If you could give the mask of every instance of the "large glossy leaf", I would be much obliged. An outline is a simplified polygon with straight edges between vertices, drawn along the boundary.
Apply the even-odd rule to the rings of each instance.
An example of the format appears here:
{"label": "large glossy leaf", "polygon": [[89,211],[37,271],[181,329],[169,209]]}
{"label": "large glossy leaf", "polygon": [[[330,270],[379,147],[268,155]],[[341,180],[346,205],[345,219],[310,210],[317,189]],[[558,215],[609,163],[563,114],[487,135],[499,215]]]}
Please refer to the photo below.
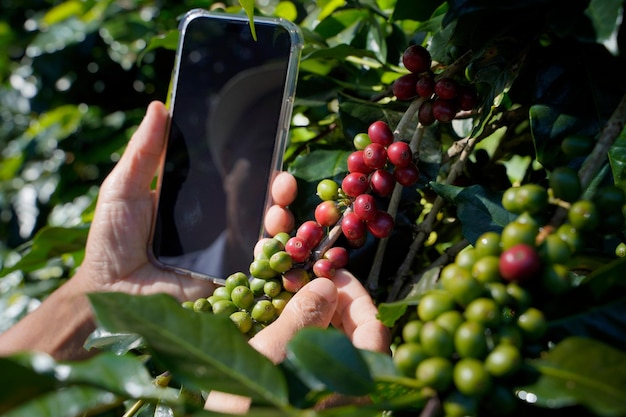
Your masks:
{"label": "large glossy leaf", "polygon": [[347,171],[347,162],[348,151],[334,150],[317,150],[306,154],[299,155],[290,166],[291,171],[294,176],[306,181],[318,181],[325,178],[330,178]]}
{"label": "large glossy leaf", "polygon": [[620,187],[626,192],[626,128],[620,134],[609,151],[608,155],[615,184]]}
{"label": "large glossy leaf", "polygon": [[536,383],[522,387],[519,390],[534,394],[525,398],[533,398],[534,403],[544,407],[557,408],[578,404],[584,405],[600,416],[618,416],[626,414],[626,398],[623,394],[626,390],[626,353],[592,339],[573,337],[561,342],[540,359],[532,361],[532,365],[539,371],[541,375]]}
{"label": "large glossy leaf", "polygon": [[516,216],[510,213],[501,206],[501,193],[490,192],[480,185],[474,185],[467,187],[460,187],[432,182],[430,185],[436,193],[447,199],[457,206],[458,216],[462,224],[463,235],[472,245],[480,235],[487,231],[500,231],[502,227],[514,220]]}
{"label": "large glossy leaf", "polygon": [[42,396],[56,390],[64,390],[70,386],[86,386],[109,392],[126,398],[145,399],[173,404],[179,401],[178,390],[159,388],[154,384],[154,380],[140,360],[133,356],[120,356],[108,353],[100,354],[89,360],[78,362],[57,362],[45,354],[27,352],[4,358],[0,358],[0,366],[3,370],[3,377],[0,381],[0,411],[18,405],[27,404],[32,401],[40,401]]}
{"label": "large glossy leaf", "polygon": [[182,308],[178,302],[169,296],[162,294],[147,296],[134,296],[117,293],[98,293],[89,295],[98,320],[108,331],[135,333],[143,336],[156,359],[177,378],[194,388],[207,391],[216,390],[243,395],[276,405],[283,406],[287,404],[287,389],[283,374],[265,357],[252,348],[241,335],[228,317],[209,314],[198,314]]}
{"label": "large glossy leaf", "polygon": [[29,251],[15,264],[0,271],[0,276],[6,275],[10,272],[18,270],[26,272],[33,271],[42,267],[51,259],[67,254],[73,254],[82,257],[86,241],[88,231],[88,227],[67,228],[59,227],[45,227],[38,232],[33,240]]}
{"label": "large glossy leaf", "polygon": [[120,404],[120,399],[109,392],[97,388],[82,386],[73,386],[57,390],[36,398],[2,415],[5,417],[61,417],[87,415]]}
{"label": "large glossy leaf", "polygon": [[287,346],[287,358],[301,379],[314,390],[336,392],[341,394],[358,396],[365,395],[373,390],[374,384],[366,362],[360,353],[345,335],[337,330],[331,329],[305,328],[297,333]]}

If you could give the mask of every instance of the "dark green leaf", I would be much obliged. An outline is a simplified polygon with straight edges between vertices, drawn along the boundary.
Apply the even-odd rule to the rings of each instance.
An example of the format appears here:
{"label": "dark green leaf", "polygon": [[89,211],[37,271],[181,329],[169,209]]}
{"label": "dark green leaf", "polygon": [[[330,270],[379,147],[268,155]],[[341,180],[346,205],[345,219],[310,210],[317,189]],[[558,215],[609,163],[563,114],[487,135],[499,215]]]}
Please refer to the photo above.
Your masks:
{"label": "dark green leaf", "polygon": [[311,182],[333,177],[336,175],[347,172],[347,157],[350,152],[338,150],[317,150],[309,153],[299,155],[290,166],[291,171],[293,175],[303,180]]}
{"label": "dark green leaf", "polygon": [[624,4],[623,0],[590,0],[589,5],[586,11],[586,15],[589,16],[596,31],[598,41],[602,42],[610,38],[619,28],[617,24],[619,22],[620,10]]}
{"label": "dark green leaf", "polygon": [[[0,369],[2,369],[2,378],[0,378],[0,414],[4,415],[4,412],[22,403],[30,400],[55,389],[56,383],[54,376],[49,374],[36,371],[28,364],[21,363],[17,357],[0,357]],[[49,358],[45,357],[47,363],[53,361]]]}
{"label": "dark green leaf", "polygon": [[537,398],[535,404],[545,407],[555,408],[578,404],[586,406],[594,412],[602,416],[617,416],[626,414],[626,398],[624,394],[626,387],[626,353],[592,339],[573,337],[565,340],[558,344],[542,358],[531,362],[541,374],[537,383],[519,388]]}
{"label": "dark green leaf", "polygon": [[365,361],[359,352],[345,335],[337,330],[329,329],[305,328],[297,333],[287,346],[287,359],[293,364],[301,379],[315,390],[327,390],[347,395],[353,395],[358,396],[365,395],[373,390],[374,384]]}
{"label": "dark green leaf", "polygon": [[615,184],[626,191],[626,130],[622,130],[620,134],[616,139],[613,145],[609,150],[608,155]]}
{"label": "dark green leaf", "polygon": [[194,388],[207,391],[216,390],[247,396],[259,400],[283,406],[287,403],[287,389],[283,374],[270,361],[250,346],[228,317],[209,314],[198,314],[184,308],[172,297],[162,294],[147,296],[134,296],[116,293],[99,293],[89,295],[98,320],[108,331],[126,333],[135,333],[143,336],[156,359],[177,378]]}
{"label": "dark green leaf", "polygon": [[51,259],[68,254],[78,254],[84,252],[88,231],[88,227],[65,228],[63,227],[43,227],[36,235],[28,252],[15,264],[0,271],[0,276],[5,275],[12,271],[19,270],[26,272],[33,271],[42,267]]}
{"label": "dark green leaf", "polygon": [[35,398],[31,401],[25,403],[3,415],[5,417],[61,417],[85,415],[89,415],[104,408],[120,404],[120,400],[114,395],[109,392],[90,387],[76,386],[72,386],[51,392],[43,396]]}
{"label": "dark green leaf", "polygon": [[491,192],[479,185],[474,185],[467,187],[460,187],[432,182],[430,184],[435,192],[455,204],[457,208],[459,218],[462,224],[463,235],[472,245],[480,235],[487,231],[500,231],[502,227],[514,220],[517,217],[504,209],[501,204],[502,193]]}
{"label": "dark green leaf", "polygon": [[415,0],[398,0],[394,9],[392,17],[395,20],[406,20],[404,19],[415,20],[421,22],[428,20],[436,9],[443,3],[443,0],[425,0],[416,2]]}

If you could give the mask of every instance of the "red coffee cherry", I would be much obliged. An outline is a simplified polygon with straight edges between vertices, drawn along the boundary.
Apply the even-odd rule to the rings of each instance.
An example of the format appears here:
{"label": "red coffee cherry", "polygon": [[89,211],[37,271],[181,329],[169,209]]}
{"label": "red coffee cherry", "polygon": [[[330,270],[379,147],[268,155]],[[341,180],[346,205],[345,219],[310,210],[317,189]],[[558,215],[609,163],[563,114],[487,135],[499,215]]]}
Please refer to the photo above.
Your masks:
{"label": "red coffee cherry", "polygon": [[429,70],[432,63],[432,59],[430,54],[427,49],[420,45],[410,45],[404,52],[402,57],[402,61],[406,69],[414,73],[421,73]]}
{"label": "red coffee cherry", "polygon": [[370,187],[370,183],[368,179],[367,175],[359,172],[353,172],[345,176],[342,182],[342,189],[345,193],[347,195],[351,197],[357,197],[358,195],[366,193]]}
{"label": "red coffee cherry", "polygon": [[313,266],[312,269],[316,277],[323,277],[331,279],[335,276],[336,269],[333,263],[327,259],[323,258],[316,261]]}
{"label": "red coffee cherry", "polygon": [[309,248],[313,248],[317,246],[321,241],[324,236],[324,229],[320,224],[315,221],[310,220],[306,221],[299,226],[296,232],[296,236],[304,240]]}
{"label": "red coffee cherry", "polygon": [[424,102],[420,107],[418,111],[418,119],[420,123],[424,126],[429,126],[433,124],[436,120],[433,113],[433,101],[435,101],[431,99]]}
{"label": "red coffee cherry", "polygon": [[335,201],[323,201],[322,203],[318,204],[315,210],[314,215],[315,219],[321,226],[325,227],[329,227],[333,226],[337,223],[341,216],[341,212],[338,205]]}
{"label": "red coffee cherry", "polygon": [[393,141],[394,137],[393,133],[388,124],[383,121],[374,121],[368,128],[368,135],[372,143],[378,143],[386,147],[390,145]]}
{"label": "red coffee cherry", "polygon": [[377,211],[376,202],[374,197],[370,194],[362,194],[357,196],[353,204],[353,211],[361,220],[366,222],[374,219]]}
{"label": "red coffee cherry", "polygon": [[360,239],[364,237],[367,230],[364,222],[353,212],[350,212],[346,214],[345,213],[341,223],[341,228],[343,233],[349,241],[355,241]]}
{"label": "red coffee cherry", "polygon": [[463,85],[458,87],[458,91],[457,100],[459,105],[459,109],[467,111],[473,109],[477,106],[478,102],[478,97],[476,91],[472,86]]}
{"label": "red coffee cherry", "polygon": [[440,122],[445,123],[451,122],[455,118],[457,111],[457,106],[453,101],[440,98],[438,98],[433,101],[432,107],[432,111],[434,118]]}
{"label": "red coffee cherry", "polygon": [[441,78],[435,82],[434,91],[436,95],[443,99],[448,100],[454,99],[458,94],[458,83],[451,78]]}
{"label": "red coffee cherry", "polygon": [[393,174],[396,181],[403,186],[407,186],[406,187],[414,185],[419,179],[419,171],[415,163],[411,162],[409,165],[395,168]]}
{"label": "red coffee cherry", "polygon": [[430,98],[433,94],[435,90],[435,81],[430,75],[426,75],[421,77],[416,83],[416,93],[420,96],[426,98]]}
{"label": "red coffee cherry", "polygon": [[366,223],[367,230],[376,238],[383,238],[388,237],[392,230],[394,226],[394,222],[393,218],[390,214],[383,210],[378,210],[372,220]]}
{"label": "red coffee cherry", "polygon": [[358,150],[353,152],[349,155],[347,159],[347,163],[348,171],[352,173],[353,172],[358,172],[368,174],[374,171],[374,169],[365,164],[364,157],[363,159],[364,154],[364,150]]}
{"label": "red coffee cherry", "polygon": [[371,174],[370,181],[371,188],[374,193],[382,197],[386,197],[390,195],[393,191],[396,182],[394,177],[392,173],[384,169],[380,169],[375,171]]}
{"label": "red coffee cherry", "polygon": [[349,259],[349,254],[347,250],[343,247],[333,247],[329,249],[324,253],[323,257],[331,261],[336,269],[343,268],[348,265]]}
{"label": "red coffee cherry", "polygon": [[389,161],[396,167],[401,167],[409,165],[413,159],[413,153],[409,145],[405,142],[401,141],[397,141],[389,145],[387,149],[387,157]]}
{"label": "red coffee cherry", "polygon": [[303,262],[308,259],[311,253],[311,249],[305,240],[299,237],[293,236],[295,237],[290,238],[285,245],[285,250],[292,258],[294,262],[298,263]]}
{"label": "red coffee cherry", "polygon": [[386,150],[384,146],[378,143],[372,143],[363,150],[363,159],[365,164],[369,167],[373,169],[379,169],[383,168],[386,164],[387,160],[387,154]]}
{"label": "red coffee cherry", "polygon": [[499,270],[502,277],[507,281],[518,282],[522,283],[531,279],[539,274],[542,266],[540,256],[534,248],[524,243],[520,243],[502,252],[499,261]]}
{"label": "red coffee cherry", "polygon": [[418,76],[413,73],[403,75],[394,81],[392,87],[392,91],[398,100],[409,100],[415,97],[417,94],[415,89]]}

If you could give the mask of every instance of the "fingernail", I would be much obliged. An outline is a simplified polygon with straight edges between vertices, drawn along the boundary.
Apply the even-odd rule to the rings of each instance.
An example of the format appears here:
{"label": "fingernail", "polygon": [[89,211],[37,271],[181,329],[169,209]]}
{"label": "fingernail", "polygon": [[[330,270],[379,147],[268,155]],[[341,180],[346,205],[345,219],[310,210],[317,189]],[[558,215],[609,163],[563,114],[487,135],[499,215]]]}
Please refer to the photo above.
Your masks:
{"label": "fingernail", "polygon": [[317,278],[308,283],[308,290],[314,292],[320,296],[330,304],[335,303],[337,299],[337,288],[331,280],[324,278]]}

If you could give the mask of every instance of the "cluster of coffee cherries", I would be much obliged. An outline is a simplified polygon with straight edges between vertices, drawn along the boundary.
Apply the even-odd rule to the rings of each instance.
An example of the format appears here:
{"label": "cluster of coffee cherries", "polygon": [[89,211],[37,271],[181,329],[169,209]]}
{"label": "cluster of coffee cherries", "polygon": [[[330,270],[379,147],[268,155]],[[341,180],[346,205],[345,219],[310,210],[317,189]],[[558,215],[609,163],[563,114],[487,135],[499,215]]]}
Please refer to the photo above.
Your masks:
{"label": "cluster of coffee cherries", "polygon": [[[347,163],[348,173],[339,184],[331,179],[324,179],[318,183],[317,194],[322,201],[315,209],[315,218],[318,223],[325,226],[334,226],[341,218],[341,231],[352,247],[359,247],[364,244],[368,232],[376,238],[385,238],[390,234],[394,226],[394,220],[387,211],[379,207],[379,199],[389,197],[397,184],[407,187],[414,185],[419,180],[419,171],[409,144],[401,140],[395,141],[393,132],[385,121],[375,121],[369,125],[367,132],[355,135],[353,142],[356,149],[348,156]],[[351,209],[342,213],[342,207]]]}
{"label": "cluster of coffee cherries", "polygon": [[241,333],[252,336],[277,318],[293,295],[314,277],[334,277],[336,269],[345,267],[350,259],[347,250],[340,246],[328,248],[311,266],[312,250],[320,241],[324,232],[315,222],[307,221],[298,228],[294,236],[282,232],[271,238],[262,239],[255,249],[255,256],[249,267],[249,274],[237,272],[227,277],[224,286],[216,288],[211,296],[183,303],[183,307],[199,312],[205,312],[228,315]]}
{"label": "cluster of coffee cherries", "polygon": [[477,106],[477,94],[475,88],[451,76],[436,76],[431,69],[432,59],[427,49],[420,45],[411,45],[403,53],[402,60],[404,67],[410,72],[396,79],[392,86],[392,91],[397,100],[411,100],[419,96],[425,99],[418,112],[418,119],[422,125],[428,126],[437,121],[444,123],[451,122],[460,110],[471,110]]}
{"label": "cluster of coffee cherries", "polygon": [[[520,405],[514,393],[514,384],[518,382],[524,358],[533,356],[543,348],[543,336],[547,329],[547,319],[544,313],[546,303],[572,288],[572,273],[567,265],[575,254],[584,248],[582,235],[600,227],[599,211],[607,218],[615,216],[621,219],[620,231],[624,226],[622,212],[626,200],[620,188],[612,186],[599,190],[592,200],[576,200],[569,205],[565,221],[558,227],[545,227],[545,215],[562,203],[551,195],[563,195],[562,184],[556,184],[556,178],[563,182],[564,175],[553,175],[550,183],[556,187],[547,189],[535,183],[508,188],[502,196],[503,207],[518,216],[500,231],[488,231],[479,236],[474,245],[460,252],[452,263],[442,268],[437,285],[423,294],[401,329],[401,338],[394,352],[394,362],[405,376],[416,379],[418,384],[437,393],[446,416],[507,415]],[[567,184],[574,180],[568,175]]]}

